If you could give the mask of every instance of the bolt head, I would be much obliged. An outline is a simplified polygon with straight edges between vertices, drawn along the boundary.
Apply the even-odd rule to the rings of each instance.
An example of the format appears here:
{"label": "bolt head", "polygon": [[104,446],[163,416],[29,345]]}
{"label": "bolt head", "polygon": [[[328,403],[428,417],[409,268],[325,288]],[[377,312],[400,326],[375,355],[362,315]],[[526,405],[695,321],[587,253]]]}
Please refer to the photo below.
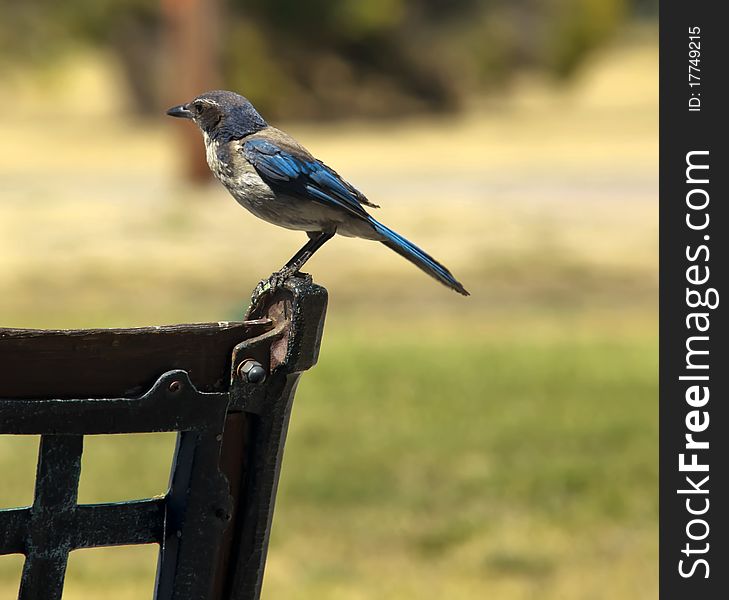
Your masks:
{"label": "bolt head", "polygon": [[169,392],[174,393],[175,393],[179,392],[182,388],[182,383],[178,380],[174,380],[169,384],[168,388]]}
{"label": "bolt head", "polygon": [[257,384],[265,381],[267,374],[263,366],[258,362],[252,359],[247,359],[239,365],[238,372],[239,376],[249,383]]}
{"label": "bolt head", "polygon": [[266,378],[266,373],[262,366],[258,365],[252,367],[248,373],[247,378],[250,383],[262,383]]}

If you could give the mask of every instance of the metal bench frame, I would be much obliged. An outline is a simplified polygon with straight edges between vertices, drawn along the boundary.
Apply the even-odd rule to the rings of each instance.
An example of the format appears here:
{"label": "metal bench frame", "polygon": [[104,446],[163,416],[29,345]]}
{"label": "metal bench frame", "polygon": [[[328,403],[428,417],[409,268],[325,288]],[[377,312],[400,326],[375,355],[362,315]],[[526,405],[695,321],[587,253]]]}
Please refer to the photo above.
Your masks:
{"label": "metal bench frame", "polygon": [[[160,547],[154,598],[161,600],[254,600],[260,596],[275,497],[291,406],[300,373],[316,364],[326,308],[327,291],[303,278],[291,278],[281,289],[263,295],[242,322],[113,330],[52,331],[0,329],[0,362],[7,374],[0,379],[0,434],[41,435],[33,506],[0,510],[0,554],[22,553],[26,556],[19,593],[20,600],[60,600],[69,552],[79,548],[157,543]],[[179,431],[168,492],[164,496],[126,502],[78,505],[77,500],[84,435]]]}

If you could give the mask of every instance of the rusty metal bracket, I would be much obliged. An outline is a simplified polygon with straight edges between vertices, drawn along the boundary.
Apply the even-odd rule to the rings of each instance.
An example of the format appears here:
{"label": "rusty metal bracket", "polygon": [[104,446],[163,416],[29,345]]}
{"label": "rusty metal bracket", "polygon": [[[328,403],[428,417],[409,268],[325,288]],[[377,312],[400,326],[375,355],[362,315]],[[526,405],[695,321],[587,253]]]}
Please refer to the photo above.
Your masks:
{"label": "rusty metal bracket", "polygon": [[[228,423],[235,427],[240,422],[236,413],[246,415],[246,436],[227,436],[223,452],[228,461],[224,470],[231,479],[235,508],[231,532],[223,544],[225,580],[221,587],[227,600],[246,600],[259,598],[261,589],[277,487],[279,479],[285,441],[295,391],[301,373],[317,362],[327,303],[327,290],[311,283],[310,278],[288,278],[284,286],[257,299],[246,315],[247,319],[271,319],[273,328],[259,336],[243,341],[233,348]],[[265,370],[265,385],[249,381],[241,373],[241,366],[253,360]],[[244,438],[247,442],[247,453],[242,452]],[[236,474],[244,474],[243,478],[236,479]]]}

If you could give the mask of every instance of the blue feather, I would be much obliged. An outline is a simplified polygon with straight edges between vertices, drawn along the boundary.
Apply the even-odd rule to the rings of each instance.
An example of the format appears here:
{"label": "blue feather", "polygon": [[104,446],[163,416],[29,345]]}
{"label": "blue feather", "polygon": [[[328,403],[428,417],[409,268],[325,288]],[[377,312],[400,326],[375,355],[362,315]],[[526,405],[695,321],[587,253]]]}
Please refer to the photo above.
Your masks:
{"label": "blue feather", "polygon": [[252,164],[264,181],[275,190],[294,195],[306,197],[319,203],[340,208],[362,219],[366,219],[370,216],[361,206],[362,197],[353,186],[342,180],[338,174],[318,160],[313,159],[309,160],[294,155],[282,149],[275,144],[261,138],[247,140],[243,145],[243,151],[247,160]]}
{"label": "blue feather", "polygon": [[376,231],[386,239],[382,243],[390,248],[417,266],[422,270],[442,283],[461,294],[466,296],[470,295],[459,281],[457,281],[447,268],[414,244],[397,233],[370,217],[369,220]]}

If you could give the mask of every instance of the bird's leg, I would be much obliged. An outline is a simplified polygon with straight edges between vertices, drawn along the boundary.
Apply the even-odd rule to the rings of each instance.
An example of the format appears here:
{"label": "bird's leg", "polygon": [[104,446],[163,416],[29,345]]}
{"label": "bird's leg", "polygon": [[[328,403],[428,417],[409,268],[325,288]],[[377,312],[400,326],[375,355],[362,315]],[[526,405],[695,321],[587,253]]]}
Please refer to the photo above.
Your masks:
{"label": "bird's leg", "polygon": [[325,232],[315,233],[307,232],[310,238],[306,244],[300,249],[296,253],[280,270],[275,272],[266,280],[262,280],[255,289],[253,295],[253,299],[257,298],[259,295],[268,289],[273,290],[281,286],[286,279],[292,275],[296,274],[313,255],[325,243],[334,236],[334,232]]}
{"label": "bird's leg", "polygon": [[319,233],[308,233],[310,239],[284,266],[278,273],[294,274],[299,271],[303,266],[313,255],[325,243],[334,236],[334,232],[323,232]]}

